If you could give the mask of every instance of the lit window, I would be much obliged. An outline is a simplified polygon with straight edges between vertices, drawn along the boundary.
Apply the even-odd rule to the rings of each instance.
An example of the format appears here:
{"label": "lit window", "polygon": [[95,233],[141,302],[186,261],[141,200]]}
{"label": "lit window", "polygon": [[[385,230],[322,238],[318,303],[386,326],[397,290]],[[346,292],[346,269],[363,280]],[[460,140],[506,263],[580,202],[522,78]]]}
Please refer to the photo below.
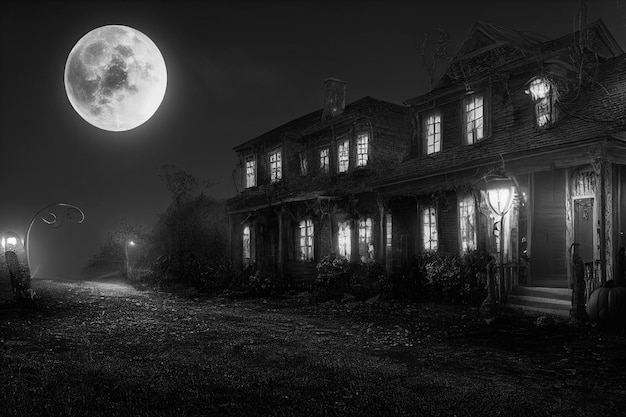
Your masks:
{"label": "lit window", "polygon": [[256,186],[256,163],[255,159],[253,155],[246,156],[246,188],[248,188]]}
{"label": "lit window", "polygon": [[272,183],[280,181],[282,177],[282,170],[281,151],[275,151],[270,153],[269,157],[270,173],[270,180]]}
{"label": "lit window", "polygon": [[311,219],[308,219],[300,221],[299,226],[299,258],[302,260],[309,261],[313,260],[313,238],[314,234],[313,223]]}
{"label": "lit window", "polygon": [[329,148],[325,148],[320,150],[320,168],[323,173],[328,173],[329,171]]}
{"label": "lit window", "polygon": [[386,217],[386,245],[387,249],[392,247],[392,236],[393,238],[392,231],[392,214],[387,212]]}
{"label": "lit window", "polygon": [[306,158],[305,154],[300,154],[300,173],[302,176],[306,176],[308,173],[308,161]]}
{"label": "lit window", "polygon": [[552,122],[554,113],[553,96],[553,89],[550,83],[546,79],[537,78],[530,83],[529,92],[535,104],[535,111],[537,123],[538,126],[543,127],[549,126]]}
{"label": "lit window", "polygon": [[348,171],[349,165],[349,142],[350,141],[346,140],[339,143],[338,148],[338,169],[339,173]]}
{"label": "lit window", "polygon": [[385,240],[386,252],[386,266],[389,272],[392,267],[393,256],[392,249],[392,214],[387,212],[385,222],[385,234],[386,242]]}
{"label": "lit window", "polygon": [[429,207],[422,210],[422,224],[423,246],[425,250],[437,250],[438,246],[437,220],[436,213],[436,209],[433,207]]}
{"label": "lit window", "polygon": [[459,230],[460,236],[461,252],[476,249],[476,227],[475,204],[473,196],[469,196],[459,201]]}
{"label": "lit window", "polygon": [[473,144],[483,139],[485,135],[484,126],[484,103],[483,96],[475,94],[467,98],[465,104],[466,135],[468,144]]}
{"label": "lit window", "polygon": [[338,223],[338,254],[350,260],[351,250],[351,235],[350,222],[348,221]]}
{"label": "lit window", "polygon": [[356,166],[362,167],[367,165],[368,161],[369,136],[367,133],[366,133],[359,135],[357,139],[357,157]]}
{"label": "lit window", "polygon": [[374,249],[372,235],[372,218],[363,218],[359,220],[359,252],[362,262],[370,261],[374,259]]}
{"label": "lit window", "polygon": [[249,226],[245,226],[243,230],[243,257],[244,265],[246,265],[250,263],[251,254],[250,237],[250,228]]}
{"label": "lit window", "polygon": [[425,125],[424,129],[426,141],[426,154],[432,154],[441,151],[441,116],[437,112],[426,117],[425,121]]}

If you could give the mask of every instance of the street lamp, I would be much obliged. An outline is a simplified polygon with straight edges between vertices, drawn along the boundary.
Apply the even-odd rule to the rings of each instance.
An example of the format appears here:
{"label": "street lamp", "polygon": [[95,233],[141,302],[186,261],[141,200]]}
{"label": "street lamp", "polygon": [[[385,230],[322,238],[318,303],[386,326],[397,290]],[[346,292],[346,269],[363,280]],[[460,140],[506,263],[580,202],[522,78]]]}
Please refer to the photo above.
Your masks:
{"label": "street lamp", "polygon": [[131,272],[131,268],[129,260],[129,256],[128,247],[132,247],[136,245],[134,241],[133,240],[129,240],[125,245],[125,252],[126,270],[126,274],[128,279]]}
{"label": "street lamp", "polygon": [[[516,186],[515,182],[511,178],[505,177],[497,177],[493,178],[485,179],[485,189],[481,191],[484,200],[494,218],[500,219],[494,223],[494,234],[496,237],[496,247],[499,257],[499,263],[498,267],[500,279],[504,276],[504,252],[502,242],[502,225],[504,217],[512,207]],[[483,306],[493,312],[495,305],[495,286],[493,280],[492,275],[488,273],[488,295],[486,300],[484,301]],[[498,232],[496,235],[496,225]]]}

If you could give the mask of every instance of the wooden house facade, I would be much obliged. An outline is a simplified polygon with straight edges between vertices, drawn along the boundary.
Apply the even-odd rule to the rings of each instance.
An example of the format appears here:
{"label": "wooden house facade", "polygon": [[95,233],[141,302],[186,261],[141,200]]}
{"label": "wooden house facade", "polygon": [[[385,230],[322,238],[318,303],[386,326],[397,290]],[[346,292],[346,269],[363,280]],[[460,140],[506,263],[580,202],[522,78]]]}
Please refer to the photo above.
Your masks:
{"label": "wooden house facade", "polygon": [[325,95],[323,108],[287,123],[234,148],[239,160],[234,175],[238,194],[228,201],[232,260],[236,268],[251,264],[277,273],[296,284],[315,276],[317,262],[328,254],[338,254],[352,260],[380,260],[384,258],[385,217],[380,200],[369,184],[389,171],[390,167],[399,164],[407,154],[412,130],[409,109],[405,106],[366,97],[346,105],[346,82],[329,78],[325,83]]}
{"label": "wooden house facade", "polygon": [[441,80],[427,94],[407,101],[416,131],[411,144],[411,156],[384,178],[373,183],[400,234],[394,242],[393,262],[399,264],[420,251],[433,250],[459,254],[468,249],[483,249],[493,253],[504,267],[497,281],[500,301],[539,310],[567,314],[572,306],[571,289],[575,287],[574,261],[584,264],[586,293],[609,279],[624,280],[623,253],[626,240],[626,56],[600,20],[578,32],[553,40],[480,22],[475,25]]}

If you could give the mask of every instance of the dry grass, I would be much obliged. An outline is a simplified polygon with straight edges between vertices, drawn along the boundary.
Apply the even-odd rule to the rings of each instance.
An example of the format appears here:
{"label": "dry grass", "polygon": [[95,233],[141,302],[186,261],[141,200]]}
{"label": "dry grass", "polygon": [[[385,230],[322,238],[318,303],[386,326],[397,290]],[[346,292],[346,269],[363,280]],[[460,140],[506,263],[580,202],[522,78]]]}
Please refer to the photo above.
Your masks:
{"label": "dry grass", "polygon": [[475,310],[459,306],[381,302],[308,304],[304,299],[236,301],[221,299],[190,300],[162,293],[141,292],[120,283],[35,281],[34,286],[41,298],[41,309],[0,309],[0,415],[15,416],[359,416],[511,416],[623,416],[626,402],[626,337],[622,334],[600,332],[589,326],[555,325],[537,329],[532,318],[502,317],[488,325]]}

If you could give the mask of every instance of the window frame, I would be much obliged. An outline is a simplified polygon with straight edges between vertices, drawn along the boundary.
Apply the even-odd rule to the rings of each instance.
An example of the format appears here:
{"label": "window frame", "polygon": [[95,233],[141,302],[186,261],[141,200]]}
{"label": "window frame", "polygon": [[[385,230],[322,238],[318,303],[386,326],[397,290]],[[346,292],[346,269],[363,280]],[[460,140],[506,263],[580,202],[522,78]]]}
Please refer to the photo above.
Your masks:
{"label": "window frame", "polygon": [[[283,165],[282,150],[280,147],[268,152],[268,166],[270,183],[272,184],[281,182],[283,178]],[[274,155],[278,155],[277,160],[273,162],[271,157]],[[274,171],[273,164],[276,164],[277,168]]]}
{"label": "window frame", "polygon": [[[490,103],[488,91],[480,91],[478,92],[472,92],[467,94],[462,101],[463,139],[463,143],[468,146],[476,145],[490,137]],[[482,100],[482,137],[478,138],[474,137],[470,143],[469,136],[470,132],[476,131],[475,125],[470,131],[469,126],[469,116],[470,111],[475,111],[476,107],[472,110],[468,110],[468,104],[471,102],[475,102],[478,97]],[[475,122],[476,118],[471,121]]]}
{"label": "window frame", "polygon": [[[370,141],[371,134],[366,131],[357,134],[356,141],[356,161],[355,166],[358,168],[364,168],[368,165],[370,157],[370,148],[371,150]],[[366,139],[364,145],[360,142],[362,138]],[[363,147],[365,148],[365,153],[361,152]],[[364,158],[361,157],[364,155]]]}
{"label": "window frame", "polygon": [[[350,166],[350,140],[346,138],[347,139],[340,139],[337,144],[337,172],[340,174],[349,172]],[[345,155],[345,159],[341,158]],[[343,147],[346,149],[342,150],[342,148]],[[345,161],[345,164],[341,163]],[[342,167],[345,165],[345,168]]]}
{"label": "window frame", "polygon": [[[439,246],[438,217],[437,209],[435,205],[422,206],[420,212],[420,222],[422,234],[422,246],[424,251],[437,251]],[[428,224],[428,231],[425,221],[425,213],[428,212],[429,223]],[[427,236],[429,237],[428,241],[426,240]]]}
{"label": "window frame", "polygon": [[[253,188],[257,186],[257,162],[255,154],[247,154],[244,159],[244,177],[245,177],[244,181],[246,189]],[[248,170],[248,163],[252,161],[252,174]],[[249,183],[250,175],[252,178],[252,184]]]}
{"label": "window frame", "polygon": [[312,218],[306,218],[298,221],[298,233],[297,246],[298,260],[308,262],[313,261],[315,254],[315,227]]}
{"label": "window frame", "polygon": [[[528,83],[528,87],[525,91],[526,94],[530,95],[534,110],[534,118],[536,127],[540,129],[546,129],[554,125],[557,119],[556,104],[556,99],[555,84],[547,78],[540,76],[535,76]],[[548,93],[544,96],[536,96],[533,90],[533,83],[543,83],[548,86]],[[540,114],[541,109],[547,107],[548,111],[544,113]],[[543,118],[547,121],[543,124],[539,121]]]}
{"label": "window frame", "polygon": [[[458,217],[457,215],[459,238],[458,236],[460,254],[462,254],[469,250],[473,250],[477,249],[477,205],[474,196],[470,194],[461,196],[458,200]],[[463,230],[468,223],[466,220],[470,215],[472,219],[471,223],[473,227],[473,230]],[[472,236],[467,236],[471,232]]]}
{"label": "window frame", "polygon": [[[242,232],[242,256],[244,265],[250,265],[252,257],[252,235],[250,225],[244,225]],[[247,235],[247,240],[245,239]],[[248,255],[246,258],[246,254]]]}
{"label": "window frame", "polygon": [[[330,146],[324,146],[319,148],[319,165],[320,171],[324,174],[329,174],[330,172]],[[326,155],[322,155],[325,151]]]}
{"label": "window frame", "polygon": [[374,221],[372,217],[366,216],[358,218],[358,232],[359,256],[362,262],[374,261],[375,257],[374,236]]}
{"label": "window frame", "polygon": [[[338,226],[337,231],[337,254],[349,260],[351,259],[352,227],[351,222],[348,218],[347,220],[337,222]],[[342,240],[344,241],[342,245]]]}
{"label": "window frame", "polygon": [[[440,110],[436,109],[437,110],[430,111],[423,114],[422,121],[423,149],[424,155],[431,155],[442,152],[442,138],[443,140],[442,129],[443,125],[442,120],[442,114]],[[435,131],[433,135],[439,134],[437,139],[433,141],[433,148],[437,147],[438,144],[438,148],[429,153],[430,144],[429,129],[429,118],[433,118],[433,124],[435,127],[438,123],[439,128],[439,132]]]}

